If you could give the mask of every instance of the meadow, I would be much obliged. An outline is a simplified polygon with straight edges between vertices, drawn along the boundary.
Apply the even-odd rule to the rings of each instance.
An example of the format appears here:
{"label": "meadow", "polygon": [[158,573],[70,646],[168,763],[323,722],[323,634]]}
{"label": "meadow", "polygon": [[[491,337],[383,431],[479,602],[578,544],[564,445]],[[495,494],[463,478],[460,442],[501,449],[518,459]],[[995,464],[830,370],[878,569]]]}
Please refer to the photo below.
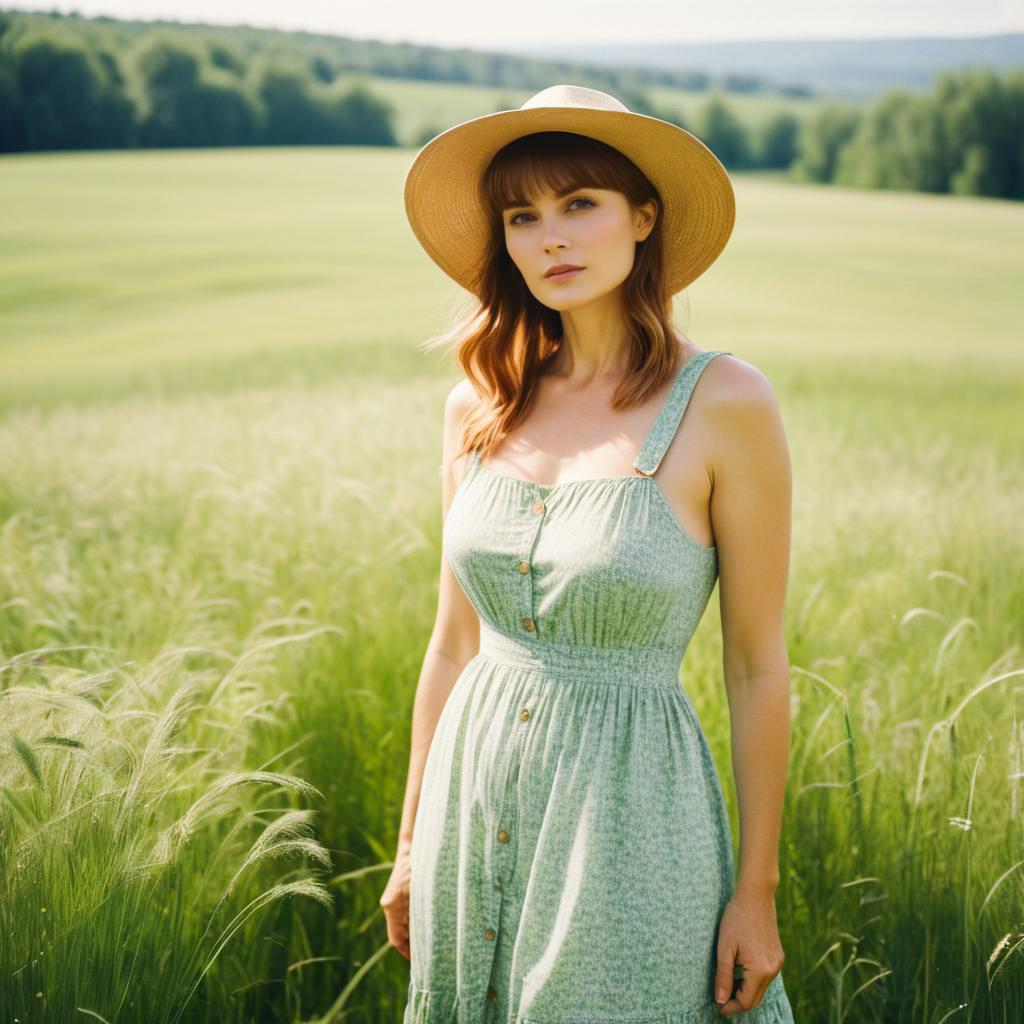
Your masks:
{"label": "meadow", "polygon": [[[500,109],[515,109],[539,90],[530,88],[521,89],[485,86],[461,82],[416,80],[361,73],[357,75],[341,75],[341,81],[346,85],[360,80],[374,92],[394,105],[396,137],[402,145],[415,146],[426,128],[436,133],[447,126]],[[713,96],[721,98],[749,129],[760,129],[773,114],[784,112],[804,121],[831,101],[827,96],[800,97],[771,92],[761,93],[736,92],[722,87],[706,90],[692,90],[663,86],[651,86],[643,89],[659,108],[677,113],[690,125],[695,124],[698,113]]]}
{"label": "meadow", "polygon": [[[393,1022],[401,1019],[409,965],[388,943],[379,898],[391,866],[404,786],[413,691],[433,619],[439,561],[441,408],[458,369],[419,347],[463,294],[423,254],[406,224],[400,191],[413,150],[302,148],[24,155],[0,161],[0,802],[0,1022]],[[794,468],[793,542],[786,626],[792,673],[792,751],[777,903],[787,988],[800,1024],[1018,1022],[1024,1019],[1024,466],[1024,353],[1020,341],[1024,206],[1012,202],[788,184],[766,175],[736,175],[737,227],[723,256],[676,301],[677,323],[702,348],[723,348],[763,369],[779,395]],[[716,591],[681,670],[718,764],[737,830]]]}

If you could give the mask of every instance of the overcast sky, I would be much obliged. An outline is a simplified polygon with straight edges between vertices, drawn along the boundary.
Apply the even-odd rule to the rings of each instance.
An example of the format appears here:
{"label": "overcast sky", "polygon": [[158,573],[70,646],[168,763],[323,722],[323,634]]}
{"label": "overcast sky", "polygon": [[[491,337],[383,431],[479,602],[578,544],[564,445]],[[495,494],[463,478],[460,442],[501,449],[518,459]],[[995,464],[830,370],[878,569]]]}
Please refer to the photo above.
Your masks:
{"label": "overcast sky", "polygon": [[68,4],[27,0],[2,6],[19,10],[53,10],[145,20],[159,19],[309,30],[363,38],[503,50],[554,43],[687,42],[763,39],[884,38],[906,36],[979,36],[1024,30],[1024,4],[1019,0],[866,0],[848,4],[831,4],[817,0],[670,0],[591,0],[587,4],[542,0],[326,0],[82,0]]}

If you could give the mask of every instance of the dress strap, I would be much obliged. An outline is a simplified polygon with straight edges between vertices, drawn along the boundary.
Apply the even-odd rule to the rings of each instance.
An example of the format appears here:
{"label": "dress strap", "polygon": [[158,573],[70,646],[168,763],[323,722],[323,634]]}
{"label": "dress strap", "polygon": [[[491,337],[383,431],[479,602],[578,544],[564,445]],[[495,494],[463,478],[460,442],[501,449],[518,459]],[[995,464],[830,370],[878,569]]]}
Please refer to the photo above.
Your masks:
{"label": "dress strap", "polygon": [[665,402],[633,464],[637,474],[649,476],[654,474],[677,431],[693,390],[703,370],[715,356],[730,353],[723,350],[708,350],[693,357],[684,364],[678,373]]}

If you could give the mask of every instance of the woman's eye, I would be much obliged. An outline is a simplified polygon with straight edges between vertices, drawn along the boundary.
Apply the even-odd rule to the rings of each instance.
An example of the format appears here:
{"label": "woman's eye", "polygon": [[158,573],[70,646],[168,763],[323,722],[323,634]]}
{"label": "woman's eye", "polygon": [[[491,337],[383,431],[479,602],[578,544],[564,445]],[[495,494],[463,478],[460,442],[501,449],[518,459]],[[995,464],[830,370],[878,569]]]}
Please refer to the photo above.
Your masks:
{"label": "woman's eye", "polygon": [[[597,205],[593,201],[585,197],[576,197],[570,201],[569,206],[571,208],[573,204],[581,202],[593,206]],[[522,212],[511,217],[508,225],[513,226],[517,225],[518,218],[524,216],[531,216],[528,214]]]}

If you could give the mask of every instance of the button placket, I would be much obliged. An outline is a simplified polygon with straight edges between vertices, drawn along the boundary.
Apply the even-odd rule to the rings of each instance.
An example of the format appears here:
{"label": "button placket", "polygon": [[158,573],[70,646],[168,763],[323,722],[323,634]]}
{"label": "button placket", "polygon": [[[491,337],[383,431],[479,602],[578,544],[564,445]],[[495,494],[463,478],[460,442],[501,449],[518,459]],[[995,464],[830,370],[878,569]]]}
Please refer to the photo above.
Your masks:
{"label": "button placket", "polygon": [[[501,962],[501,918],[506,902],[505,881],[511,876],[517,855],[516,831],[519,820],[519,809],[517,801],[520,759],[519,755],[526,740],[527,726],[523,725],[523,734],[512,750],[503,798],[494,823],[492,854],[491,858],[492,884],[490,922],[484,933],[484,939],[493,942],[490,954],[491,976],[485,1008],[485,1018],[489,1018],[489,1011],[494,998],[490,993],[495,991],[494,986],[497,982],[495,974],[496,965]],[[531,718],[531,709],[523,705],[514,712],[520,721],[525,722]]]}
{"label": "button placket", "polygon": [[[510,875],[517,855],[515,833],[518,816],[515,795],[518,791],[519,762],[517,756],[513,753],[504,798],[494,827],[491,863],[492,883],[489,921],[483,922],[485,926],[481,943],[489,953],[492,975],[487,989],[484,1016],[489,1020],[496,1003],[496,979],[493,974],[501,951],[500,922],[505,900],[505,881]],[[517,625],[518,635],[537,637],[537,624],[534,614],[534,582],[532,557],[544,520],[547,504],[539,485],[535,485],[528,493],[525,520],[528,525],[533,518],[533,527],[521,558],[516,558],[511,567],[522,584],[521,616]],[[530,719],[531,712],[529,707],[521,707],[515,712],[523,723]]]}
{"label": "button placket", "polygon": [[[532,566],[529,552],[525,557],[517,562],[517,569],[521,576],[524,585],[523,594],[523,614],[519,622],[519,631],[524,634],[537,636],[537,623],[534,614],[534,596]],[[531,537],[530,552],[534,549],[544,518],[547,507],[546,502],[541,495],[540,486],[535,484],[532,489],[534,499],[530,505],[529,514],[537,520]]]}

